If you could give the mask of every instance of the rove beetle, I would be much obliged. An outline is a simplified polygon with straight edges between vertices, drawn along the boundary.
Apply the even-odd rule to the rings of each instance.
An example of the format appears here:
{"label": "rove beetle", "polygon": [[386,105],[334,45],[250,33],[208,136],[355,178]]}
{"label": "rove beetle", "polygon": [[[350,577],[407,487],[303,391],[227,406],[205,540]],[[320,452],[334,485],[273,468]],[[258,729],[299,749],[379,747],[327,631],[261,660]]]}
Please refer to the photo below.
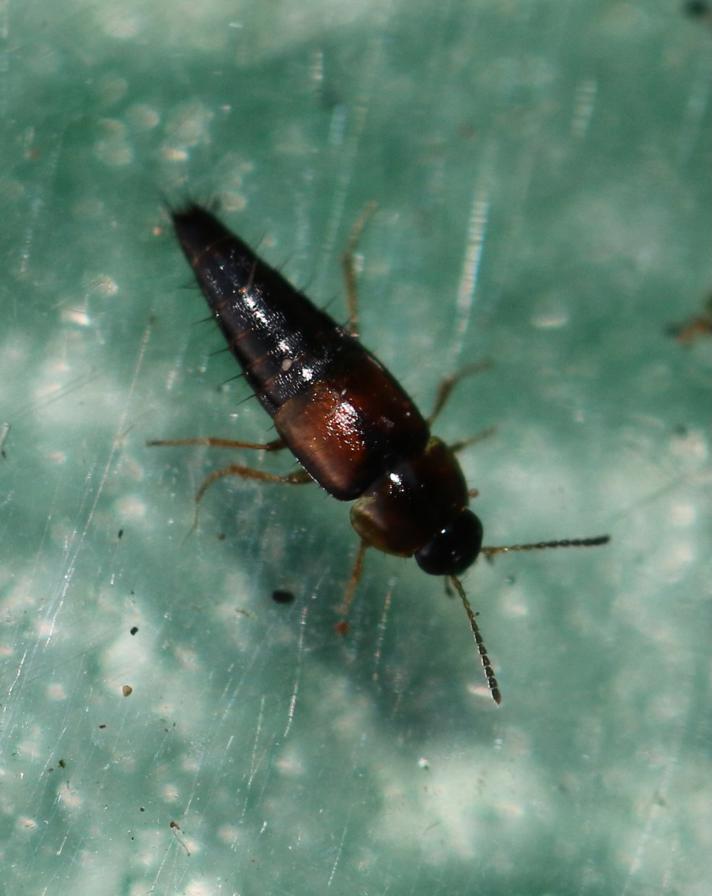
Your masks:
{"label": "rove beetle", "polygon": [[397,381],[358,340],[356,278],[353,254],[365,221],[375,206],[368,206],[355,226],[342,259],[347,289],[349,324],[341,327],[261,259],[210,212],[194,203],[171,213],[176,236],[212,312],[255,395],[274,422],[278,439],[264,444],[209,437],[151,441],[147,444],[167,446],[201,445],[273,451],[288,447],[303,469],[282,476],[234,463],[207,476],[196,494],[197,503],[215,480],[232,475],[267,482],[300,484],[314,481],[338,500],[351,502],[351,523],[361,540],[341,609],[342,621],[336,626],[343,634],[347,629],[345,618],[361,575],[365,550],[369,547],[415,560],[427,574],[445,576],[462,600],[493,699],[500,704],[500,690],[473,611],[459,579],[482,552],[488,559],[499,553],[547,548],[603,545],[609,541],[609,535],[497,547],[482,547],[483,525],[467,505],[477,492],[468,490],[456,453],[479,437],[448,446],[429,431],[458,381],[484,366],[472,364],[441,382],[432,414],[425,419]]}

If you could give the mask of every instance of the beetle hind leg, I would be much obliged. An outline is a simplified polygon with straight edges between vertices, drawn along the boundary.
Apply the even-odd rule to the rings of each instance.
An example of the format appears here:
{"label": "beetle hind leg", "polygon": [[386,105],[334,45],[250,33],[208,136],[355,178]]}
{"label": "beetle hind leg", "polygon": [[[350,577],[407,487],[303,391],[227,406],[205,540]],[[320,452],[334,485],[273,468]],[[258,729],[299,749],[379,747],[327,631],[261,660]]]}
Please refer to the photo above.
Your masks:
{"label": "beetle hind leg", "polygon": [[348,626],[347,617],[355,596],[357,587],[361,578],[363,571],[363,563],[366,550],[368,546],[367,542],[362,539],[359,544],[359,546],[349,579],[346,585],[342,602],[338,608],[338,612],[341,619],[337,622],[335,627],[338,633],[344,635],[348,632]]}
{"label": "beetle hind leg", "polygon": [[264,443],[259,443],[215,437],[195,437],[195,438],[160,440],[147,440],[146,445],[150,447],[167,447],[194,446],[198,445],[239,449],[262,450],[271,452],[281,450],[286,447],[281,438]]}
{"label": "beetle hind leg", "polygon": [[244,479],[249,479],[264,482],[299,485],[313,482],[306,470],[300,469],[284,475],[275,474],[238,464],[232,464],[214,471],[204,479],[195,495],[195,511],[193,524],[189,534],[197,528],[198,523],[200,503],[209,487],[218,480],[230,476],[237,476]]}

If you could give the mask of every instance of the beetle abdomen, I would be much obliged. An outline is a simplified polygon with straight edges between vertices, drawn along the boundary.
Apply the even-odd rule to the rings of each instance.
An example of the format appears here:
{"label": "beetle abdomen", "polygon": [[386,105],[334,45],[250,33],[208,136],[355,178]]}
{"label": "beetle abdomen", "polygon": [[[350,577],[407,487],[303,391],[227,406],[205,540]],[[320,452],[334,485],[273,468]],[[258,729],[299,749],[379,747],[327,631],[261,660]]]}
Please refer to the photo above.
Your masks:
{"label": "beetle abdomen", "polygon": [[242,367],[251,386],[270,416],[286,401],[310,387],[314,381],[323,378],[331,362],[349,338],[336,323],[290,285],[280,274],[262,261],[249,246],[225,228],[213,215],[197,206],[172,214],[179,241],[232,352]]}
{"label": "beetle abdomen", "polygon": [[341,500],[354,500],[396,460],[423,450],[428,438],[428,427],[417,408],[392,375],[354,338],[259,258],[250,247],[224,227],[213,215],[196,205],[172,214],[177,237],[231,350],[264,408],[274,419],[278,433],[310,475],[330,493]]}

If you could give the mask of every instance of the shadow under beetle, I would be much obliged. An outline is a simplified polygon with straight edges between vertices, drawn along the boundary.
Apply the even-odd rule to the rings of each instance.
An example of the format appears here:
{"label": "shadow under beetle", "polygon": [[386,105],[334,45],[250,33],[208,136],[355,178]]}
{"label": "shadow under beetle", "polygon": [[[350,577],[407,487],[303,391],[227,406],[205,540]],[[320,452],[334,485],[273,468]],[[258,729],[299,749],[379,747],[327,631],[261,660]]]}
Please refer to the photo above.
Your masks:
{"label": "shadow under beetle", "polygon": [[207,476],[196,494],[197,503],[215,480],[232,475],[265,482],[300,484],[314,481],[338,500],[353,502],[350,517],[361,542],[341,606],[342,622],[336,627],[346,632],[345,618],[361,575],[365,550],[369,547],[415,560],[427,574],[445,576],[462,600],[493,699],[500,704],[500,690],[473,611],[458,578],[483,554],[489,559],[499,553],[547,548],[603,545],[610,539],[606,536],[496,547],[482,546],[483,526],[467,505],[477,492],[468,488],[455,454],[479,437],[448,446],[429,431],[458,381],[486,365],[472,364],[441,382],[432,414],[425,419],[398,382],[358,340],[356,278],[353,256],[360,233],[373,206],[366,209],[354,228],[342,260],[347,289],[349,324],[341,327],[262,260],[211,213],[195,204],[171,213],[176,236],[216,320],[254,393],[273,420],[279,438],[266,444],[207,437],[150,441],[148,445],[200,445],[273,451],[288,447],[303,468],[282,476],[234,463]]}

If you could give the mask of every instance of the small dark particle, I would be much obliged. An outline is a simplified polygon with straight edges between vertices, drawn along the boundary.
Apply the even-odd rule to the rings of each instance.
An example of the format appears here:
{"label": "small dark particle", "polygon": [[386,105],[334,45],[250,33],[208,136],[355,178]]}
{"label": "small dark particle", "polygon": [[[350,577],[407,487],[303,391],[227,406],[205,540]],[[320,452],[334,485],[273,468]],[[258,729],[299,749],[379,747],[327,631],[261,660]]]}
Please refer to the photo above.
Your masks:
{"label": "small dark particle", "polygon": [[342,620],[337,622],[334,627],[337,634],[344,636],[348,635],[349,629],[349,624],[346,620]]}
{"label": "small dark particle", "polygon": [[108,728],[106,727],[108,726],[104,723],[100,724],[99,724],[98,728],[101,730]]}
{"label": "small dark particle", "polygon": [[118,530],[117,536],[119,540],[123,537],[124,531],[124,529],[122,528]]}
{"label": "small dark particle", "polygon": [[272,597],[273,601],[279,604],[287,604],[291,603],[296,599],[293,593],[287,590],[283,590],[277,589],[272,592]]}
{"label": "small dark particle", "polygon": [[137,634],[138,630],[139,632],[138,626],[132,626],[130,630],[130,634],[133,636]]}
{"label": "small dark particle", "polygon": [[691,317],[684,322],[669,325],[666,329],[667,334],[676,339],[681,345],[689,345],[694,342],[697,338],[712,335],[712,295],[710,295],[702,309],[701,313]]}
{"label": "small dark particle", "polygon": [[11,428],[11,424],[6,422],[0,424],[0,454],[4,460],[7,456],[4,446],[6,440]]}
{"label": "small dark particle", "polygon": [[122,686],[122,693],[124,697],[127,697],[131,695],[133,691],[133,689],[130,685],[126,684]]}
{"label": "small dark particle", "polygon": [[65,769],[66,767],[66,763],[64,759],[60,758],[58,762],[58,764],[60,768]]}
{"label": "small dark particle", "polygon": [[710,4],[702,0],[688,0],[683,7],[686,14],[692,18],[701,18],[710,14],[711,10]]}
{"label": "small dark particle", "polygon": [[174,821],[170,821],[170,827],[173,831],[176,838],[183,848],[188,856],[192,855],[191,854],[185,841],[178,832],[182,831],[181,830],[180,825]]}
{"label": "small dark particle", "polygon": [[226,534],[224,533],[220,533],[217,535],[217,539],[220,541],[224,541],[226,538]]}
{"label": "small dark particle", "polygon": [[140,812],[145,812],[145,808],[144,807],[140,807]]}

